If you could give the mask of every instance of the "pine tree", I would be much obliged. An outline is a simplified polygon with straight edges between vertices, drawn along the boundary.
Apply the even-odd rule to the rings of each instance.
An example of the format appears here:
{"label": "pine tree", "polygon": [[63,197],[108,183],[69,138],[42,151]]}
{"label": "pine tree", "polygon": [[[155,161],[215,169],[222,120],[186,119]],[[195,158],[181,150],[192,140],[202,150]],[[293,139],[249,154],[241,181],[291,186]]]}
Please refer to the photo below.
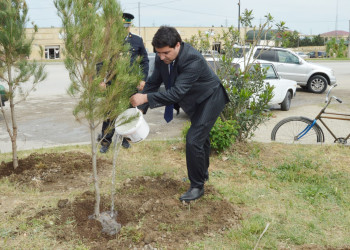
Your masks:
{"label": "pine tree", "polygon": [[[79,119],[83,118],[88,122],[91,138],[92,170],[93,170],[95,193],[95,204],[94,215],[97,219],[100,214],[100,198],[99,181],[97,173],[97,164],[96,160],[97,152],[97,145],[95,137],[97,128],[105,118],[114,119],[129,106],[129,98],[135,91],[138,84],[141,79],[141,72],[137,64],[130,65],[129,45],[125,43],[127,32],[123,25],[122,12],[117,0],[55,0],[55,5],[62,21],[65,45],[65,65],[69,73],[71,81],[69,92],[73,97],[78,97],[78,103],[73,111],[75,116]],[[105,89],[101,89],[100,83],[111,81],[113,83]],[[96,65],[102,65],[100,69],[96,73]]]}
{"label": "pine tree", "polygon": [[[6,82],[8,86],[8,98],[10,109],[10,116],[7,116],[4,108],[0,103],[2,112],[8,133],[10,137],[12,145],[12,150],[13,166],[15,170],[18,166],[17,147],[17,137],[18,129],[16,119],[15,105],[22,101],[24,101],[32,90],[34,90],[37,84],[45,79],[46,75],[44,71],[44,65],[33,61],[32,62],[28,61],[31,51],[32,44],[34,36],[28,38],[26,35],[26,25],[29,20],[27,17],[28,9],[25,0],[0,0],[0,80]],[[26,87],[23,87],[23,83],[29,84],[30,88]],[[38,29],[34,26],[34,34]]]}

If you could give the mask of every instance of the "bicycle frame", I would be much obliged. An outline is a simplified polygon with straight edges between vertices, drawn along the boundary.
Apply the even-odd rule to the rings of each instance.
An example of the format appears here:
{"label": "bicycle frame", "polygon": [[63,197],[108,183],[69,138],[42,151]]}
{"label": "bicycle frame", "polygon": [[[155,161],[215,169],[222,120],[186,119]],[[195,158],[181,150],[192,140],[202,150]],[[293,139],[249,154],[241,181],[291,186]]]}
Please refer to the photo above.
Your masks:
{"label": "bicycle frame", "polygon": [[331,102],[332,98],[333,99],[337,100],[340,104],[341,103],[343,102],[338,98],[334,96],[330,98],[328,98],[332,88],[336,87],[338,85],[334,84],[329,90],[326,97],[326,104],[325,106],[314,119],[312,123],[308,125],[305,129],[296,136],[296,140],[298,140],[308,133],[308,132],[316,123],[318,119],[333,137],[335,139],[334,142],[338,141],[338,140],[342,143],[346,142],[350,137],[350,133],[344,138],[338,138],[333,132],[326,124],[323,119],[337,120],[341,120],[350,121],[350,114],[334,113],[330,112],[326,112],[327,107],[328,107]]}

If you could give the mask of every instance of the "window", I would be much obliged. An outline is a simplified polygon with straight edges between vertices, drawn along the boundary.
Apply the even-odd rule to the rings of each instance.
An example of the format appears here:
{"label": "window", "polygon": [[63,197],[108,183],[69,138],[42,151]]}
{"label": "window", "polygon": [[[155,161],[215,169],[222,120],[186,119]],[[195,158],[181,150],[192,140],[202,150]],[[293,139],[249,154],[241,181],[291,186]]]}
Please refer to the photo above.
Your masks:
{"label": "window", "polygon": [[60,46],[45,46],[45,59],[59,59],[60,57]]}
{"label": "window", "polygon": [[266,79],[278,79],[277,75],[276,74],[276,73],[271,65],[265,64],[263,64],[261,65],[263,69],[266,69]]}
{"label": "window", "polygon": [[277,60],[276,56],[276,52],[275,50],[265,49],[257,49],[255,53],[254,58],[269,61],[276,62]]}
{"label": "window", "polygon": [[299,58],[292,54],[287,51],[279,51],[281,50],[277,51],[279,62],[284,63],[299,64]]}

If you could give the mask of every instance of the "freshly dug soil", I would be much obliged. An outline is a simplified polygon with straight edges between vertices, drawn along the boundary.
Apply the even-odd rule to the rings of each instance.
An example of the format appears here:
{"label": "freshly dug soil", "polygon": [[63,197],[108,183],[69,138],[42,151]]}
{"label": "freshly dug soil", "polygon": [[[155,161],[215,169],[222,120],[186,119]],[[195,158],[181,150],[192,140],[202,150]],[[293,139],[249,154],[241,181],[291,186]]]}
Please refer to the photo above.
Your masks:
{"label": "freshly dug soil", "polygon": [[[205,194],[201,199],[190,203],[181,203],[177,198],[188,189],[188,183],[171,179],[165,175],[157,177],[144,176],[125,180],[116,191],[115,200],[115,211],[117,211],[117,222],[122,225],[121,231],[115,236],[104,234],[100,222],[88,218],[94,212],[95,197],[94,193],[90,191],[83,192],[72,200],[60,199],[56,208],[45,208],[38,212],[33,218],[43,218],[47,215],[55,214],[57,219],[53,225],[47,224],[47,230],[52,230],[57,240],[64,242],[78,239],[92,249],[128,249],[132,248],[143,249],[182,249],[190,243],[203,240],[207,237],[213,237],[238,224],[240,219],[237,207],[225,200],[211,185],[206,185]],[[12,162],[0,164],[0,178],[6,177],[13,182],[29,185],[36,185],[43,192],[73,189],[78,188],[86,191],[86,180],[91,177],[91,156],[80,152],[68,152],[59,154],[54,153],[40,154],[32,154],[26,158],[19,161],[19,167],[15,170],[11,167]],[[110,195],[103,195],[101,199],[101,212],[110,210]],[[109,161],[99,159],[100,171],[111,165]]]}

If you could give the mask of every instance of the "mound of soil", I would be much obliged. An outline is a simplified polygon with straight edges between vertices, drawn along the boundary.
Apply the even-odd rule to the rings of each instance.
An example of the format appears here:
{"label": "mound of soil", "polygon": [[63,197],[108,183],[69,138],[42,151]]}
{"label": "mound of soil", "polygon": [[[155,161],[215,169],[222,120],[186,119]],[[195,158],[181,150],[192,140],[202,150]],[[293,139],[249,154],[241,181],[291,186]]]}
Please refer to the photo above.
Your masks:
{"label": "mound of soil", "polygon": [[[15,170],[13,167],[13,162],[1,162],[0,169],[0,178],[8,177],[10,181],[31,186],[34,186],[38,188],[42,191],[49,191],[61,189],[65,190],[68,188],[86,187],[86,179],[91,177],[92,169],[91,171],[92,162],[91,155],[76,151],[70,151],[72,152],[56,153],[45,153],[41,154],[35,153],[30,154],[29,156],[18,161],[18,166]],[[110,164],[108,161],[98,158],[97,163],[99,167],[97,171],[100,171]]]}
{"label": "mound of soil", "polygon": [[[189,203],[181,203],[178,199],[179,195],[187,188],[188,184],[162,176],[157,178],[141,177],[126,181],[121,188],[116,191],[115,203],[117,214],[117,220],[123,227],[117,236],[112,237],[101,232],[102,228],[99,222],[88,218],[93,214],[94,202],[94,194],[87,191],[72,202],[60,201],[58,205],[59,220],[55,223],[65,225],[70,220],[74,221],[74,227],[67,227],[57,236],[59,240],[65,241],[77,236],[86,244],[95,249],[126,249],[132,247],[152,247],[174,249],[183,249],[188,243],[198,241],[224,231],[238,223],[240,217],[232,204],[220,198],[220,196],[211,186],[207,187],[205,196],[197,201]],[[101,211],[106,211],[110,209],[110,197],[103,197]]]}
{"label": "mound of soil", "polygon": [[[101,223],[88,217],[94,213],[95,197],[94,192],[86,191],[72,200],[64,199],[60,200],[55,208],[44,208],[36,214],[33,218],[43,218],[47,215],[54,215],[57,219],[54,223],[45,225],[47,230],[51,230],[56,239],[63,242],[80,240],[91,249],[128,249],[132,248],[143,249],[181,249],[190,243],[202,240],[208,237],[212,237],[239,223],[240,217],[237,208],[227,201],[210,185],[206,185],[205,194],[201,199],[190,203],[181,203],[178,197],[187,190],[189,183],[172,179],[165,176],[151,177],[145,176],[127,180],[118,187],[114,198],[117,221],[122,227],[120,232],[115,237],[103,233]],[[40,182],[40,188],[43,192],[55,189],[57,191],[77,187],[87,187],[84,178],[91,178],[91,156],[80,152],[67,152],[59,154],[54,153],[40,154],[32,154],[26,158],[19,161],[19,167],[14,171],[10,163],[2,163],[0,167],[0,178],[7,176],[11,181],[29,184]],[[101,197],[101,212],[110,210],[111,197],[106,195]],[[111,162],[100,160],[99,166],[110,166]],[[33,217],[27,219],[31,221]]]}

